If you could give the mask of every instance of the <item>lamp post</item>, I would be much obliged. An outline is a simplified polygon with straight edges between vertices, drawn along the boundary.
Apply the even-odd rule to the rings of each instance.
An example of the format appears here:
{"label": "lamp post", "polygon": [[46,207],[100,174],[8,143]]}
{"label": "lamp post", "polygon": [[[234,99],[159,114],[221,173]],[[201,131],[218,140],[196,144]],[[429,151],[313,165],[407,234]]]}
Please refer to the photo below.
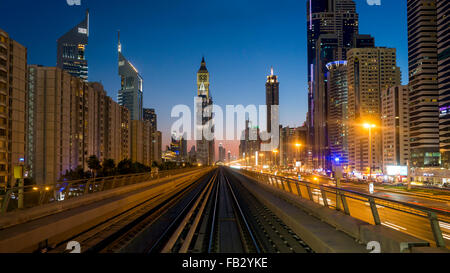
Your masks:
{"label": "lamp post", "polygon": [[368,129],[369,131],[369,180],[370,184],[369,186],[370,190],[368,190],[372,193],[373,186],[372,179],[372,162],[373,164],[372,157],[372,129],[375,129],[377,125],[373,124],[366,123],[365,125],[364,123],[364,128]]}
{"label": "lamp post", "polygon": [[[302,144],[298,143],[295,144],[295,145],[297,148],[297,156],[295,157],[299,157],[298,158],[295,163],[296,165],[298,161],[299,162],[301,163],[300,149],[302,146]],[[299,170],[297,171],[300,171],[300,166],[298,168]]]}
{"label": "lamp post", "polygon": [[277,166],[277,158],[278,150],[276,149],[273,150],[274,160],[274,165]]}

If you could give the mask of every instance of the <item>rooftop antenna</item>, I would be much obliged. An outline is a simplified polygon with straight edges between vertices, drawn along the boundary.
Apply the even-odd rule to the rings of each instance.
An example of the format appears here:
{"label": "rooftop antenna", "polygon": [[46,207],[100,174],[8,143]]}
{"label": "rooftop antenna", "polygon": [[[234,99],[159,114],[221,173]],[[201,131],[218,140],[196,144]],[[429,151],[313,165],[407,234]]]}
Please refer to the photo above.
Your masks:
{"label": "rooftop antenna", "polygon": [[118,52],[121,53],[122,49],[121,43],[120,40],[120,30],[118,30]]}

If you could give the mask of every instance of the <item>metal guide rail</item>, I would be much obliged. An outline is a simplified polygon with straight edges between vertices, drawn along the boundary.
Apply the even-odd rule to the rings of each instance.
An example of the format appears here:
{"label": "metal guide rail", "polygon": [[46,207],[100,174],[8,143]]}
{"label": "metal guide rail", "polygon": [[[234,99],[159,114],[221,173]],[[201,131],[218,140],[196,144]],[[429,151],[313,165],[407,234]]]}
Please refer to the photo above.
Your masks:
{"label": "metal guide rail", "polygon": [[183,214],[183,219],[177,227],[166,240],[160,251],[164,253],[307,253],[312,251],[296,234],[254,197],[232,176],[225,169],[220,168],[199,195],[192,207]]}
{"label": "metal guide rail", "polygon": [[168,171],[116,176],[77,180],[56,182],[51,184],[27,186],[23,187],[17,187],[10,189],[4,194],[0,196],[0,215],[9,212],[31,208],[51,203],[58,202],[90,194],[118,188],[130,185],[157,180],[199,169],[200,168],[192,168],[188,169],[180,169]]}
{"label": "metal guide rail", "polygon": [[421,206],[398,201],[344,189],[307,182],[269,174],[245,170],[240,170],[241,173],[258,181],[269,185],[290,193],[328,208],[340,211],[348,215],[374,225],[382,225],[391,228],[427,241],[438,247],[445,247],[449,245],[450,241],[450,213]]}
{"label": "metal guide rail", "polygon": [[181,178],[178,184],[169,190],[161,192],[156,192],[134,207],[118,215],[111,217],[104,221],[52,247],[48,247],[44,252],[57,253],[70,252],[66,248],[67,243],[71,241],[79,243],[83,253],[109,253],[120,252],[132,240],[141,232],[158,220],[162,216],[172,207],[187,195],[191,193],[194,189],[202,186],[205,175],[193,175]]}

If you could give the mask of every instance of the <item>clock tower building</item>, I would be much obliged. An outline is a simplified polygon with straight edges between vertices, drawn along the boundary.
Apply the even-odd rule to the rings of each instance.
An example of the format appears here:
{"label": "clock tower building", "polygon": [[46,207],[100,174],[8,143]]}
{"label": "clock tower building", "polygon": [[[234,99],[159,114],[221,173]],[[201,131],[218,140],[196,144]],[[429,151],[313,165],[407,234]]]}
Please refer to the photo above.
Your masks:
{"label": "clock tower building", "polygon": [[[202,106],[196,111],[202,111],[203,114],[206,107],[214,105],[212,99],[210,92],[210,75],[206,67],[206,63],[203,57],[201,64],[201,66],[197,74],[197,96],[202,100]],[[213,165],[215,162],[215,147],[214,140],[207,140],[202,134],[202,139],[197,141],[197,159],[199,164],[206,165]],[[209,123],[213,117],[211,113],[210,117],[206,117],[202,115],[202,127]],[[211,131],[214,132],[214,127]]]}

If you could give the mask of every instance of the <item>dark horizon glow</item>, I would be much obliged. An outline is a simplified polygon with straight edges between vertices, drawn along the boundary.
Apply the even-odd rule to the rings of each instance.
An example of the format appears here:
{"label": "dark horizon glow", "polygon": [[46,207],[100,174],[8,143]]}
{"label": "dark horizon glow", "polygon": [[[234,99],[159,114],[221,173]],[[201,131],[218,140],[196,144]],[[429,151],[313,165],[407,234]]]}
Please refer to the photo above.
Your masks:
{"label": "dark horizon glow", "polygon": [[[272,65],[280,82],[280,122],[286,126],[301,126],[305,120],[307,109],[306,0],[294,0],[272,1],[264,0],[194,1],[172,0],[159,1],[81,0],[82,6],[70,6],[63,0],[32,1],[28,0],[1,1],[0,7],[3,12],[0,27],[10,34],[11,38],[28,47],[28,63],[56,66],[56,39],[83,20],[86,8],[90,8],[90,33],[87,57],[89,64],[89,81],[98,81],[102,83],[110,96],[116,100],[120,84],[117,65],[117,30],[121,30],[122,51],[144,77],[144,108],[156,108],[159,128],[163,133],[163,151],[170,140],[170,128],[173,121],[169,116],[173,105],[184,104],[193,107],[193,100],[196,93],[196,75],[202,56],[205,56],[208,69],[211,74],[211,93],[215,103],[225,108],[228,104],[265,104],[265,81]],[[376,40],[376,45],[397,48],[397,60],[402,72],[403,84],[407,84],[408,64],[406,15],[406,0],[382,1],[381,6],[369,6],[365,0],[356,0],[360,21],[360,34],[371,34]],[[237,152],[237,144],[227,143],[226,150],[231,150],[234,156]],[[222,141],[215,141],[217,146]]]}

